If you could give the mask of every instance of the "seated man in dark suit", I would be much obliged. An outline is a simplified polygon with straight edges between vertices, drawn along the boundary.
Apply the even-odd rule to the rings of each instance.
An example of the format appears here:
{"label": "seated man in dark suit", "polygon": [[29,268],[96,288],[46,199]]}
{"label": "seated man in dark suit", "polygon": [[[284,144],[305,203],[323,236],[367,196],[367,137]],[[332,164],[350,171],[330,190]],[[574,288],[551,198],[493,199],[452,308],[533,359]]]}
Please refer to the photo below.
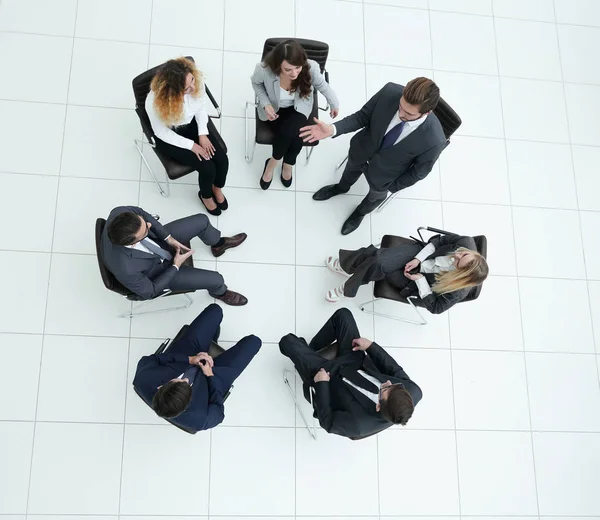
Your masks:
{"label": "seated man in dark suit", "polygon": [[239,246],[248,237],[244,232],[231,237],[221,237],[220,231],[214,228],[205,214],[197,214],[163,225],[141,208],[133,206],[121,206],[112,210],[107,220],[101,239],[102,260],[109,271],[127,288],[144,299],[153,299],[168,289],[173,291],[206,289],[211,296],[229,305],[238,306],[247,304],[247,299],[239,293],[228,290],[221,275],[217,272],[187,266],[182,263],[195,252],[181,243],[188,243],[193,237],[197,237],[210,246],[213,256],[220,257],[227,249]]}
{"label": "seated man in dark suit", "polygon": [[258,352],[262,344],[261,340],[253,335],[244,337],[235,345],[213,360],[207,351],[218,330],[223,317],[222,309],[216,304],[211,304],[196,318],[181,338],[171,344],[166,352],[143,357],[138,364],[133,384],[146,402],[152,402],[153,410],[160,416],[189,431],[195,432],[212,428],[221,423],[224,418],[224,398],[234,381],[243,371]]}
{"label": "seated man in dark suit", "polygon": [[[321,427],[328,432],[355,439],[378,433],[394,424],[405,425],[412,415],[414,408],[422,396],[421,390],[408,376],[393,358],[378,344],[360,336],[354,317],[348,309],[343,308],[336,311],[308,345],[304,339],[291,334],[283,337],[279,344],[281,352],[292,360],[303,381],[314,387],[315,393],[313,405]],[[339,342],[339,354],[334,360],[328,361],[316,352],[335,341]]]}

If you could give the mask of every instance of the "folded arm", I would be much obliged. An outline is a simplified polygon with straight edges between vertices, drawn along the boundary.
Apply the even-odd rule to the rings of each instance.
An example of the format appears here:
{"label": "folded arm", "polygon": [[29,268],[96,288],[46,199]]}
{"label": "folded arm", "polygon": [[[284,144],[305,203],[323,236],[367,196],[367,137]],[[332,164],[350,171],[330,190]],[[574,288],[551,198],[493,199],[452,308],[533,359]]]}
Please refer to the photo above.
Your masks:
{"label": "folded arm", "polygon": [[333,433],[348,437],[352,437],[360,435],[356,421],[355,416],[351,411],[351,404],[348,402],[348,410],[334,410],[331,405],[330,386],[329,380],[315,383],[315,391],[314,402],[318,417],[321,427],[329,433]]}
{"label": "folded arm", "polygon": [[148,96],[145,106],[151,125],[153,131],[156,137],[169,144],[182,148],[190,150],[194,144],[193,140],[184,137],[178,134],[165,124],[159,116],[154,107],[154,96],[151,92]]}

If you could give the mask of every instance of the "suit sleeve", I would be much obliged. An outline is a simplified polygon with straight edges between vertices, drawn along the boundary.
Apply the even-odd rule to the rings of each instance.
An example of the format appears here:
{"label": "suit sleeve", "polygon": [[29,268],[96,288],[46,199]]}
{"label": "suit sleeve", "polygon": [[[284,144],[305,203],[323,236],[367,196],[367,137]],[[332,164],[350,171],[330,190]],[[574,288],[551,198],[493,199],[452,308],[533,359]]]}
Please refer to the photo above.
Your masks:
{"label": "suit sleeve", "polygon": [[224,407],[223,403],[224,399],[224,395],[220,379],[215,376],[207,377],[208,381],[208,406],[206,423],[202,429],[207,429],[214,428],[224,420]]}
{"label": "suit sleeve", "polygon": [[314,402],[320,426],[328,432],[348,437],[352,437],[360,435],[354,414],[350,411],[352,408],[352,403],[346,403],[348,410],[334,410],[331,405],[330,384],[327,380],[315,384],[315,393]]}
{"label": "suit sleeve", "polygon": [[421,300],[422,305],[432,314],[440,314],[451,308],[452,306],[461,301],[466,297],[470,289],[461,289],[450,293],[442,294],[437,294],[433,292]]}
{"label": "suit sleeve", "polygon": [[335,133],[334,138],[340,135],[358,130],[370,126],[370,123],[373,112],[381,96],[382,91],[387,87],[384,86],[381,90],[376,93],[359,111],[346,117],[338,122],[334,123],[335,129]]}
{"label": "suit sleeve", "polygon": [[410,379],[403,369],[389,353],[375,342],[373,342],[366,352],[380,372],[385,375],[392,376],[405,380],[410,380]]}
{"label": "suit sleeve", "polygon": [[445,142],[442,144],[432,148],[420,155],[416,157],[409,169],[394,181],[390,187],[390,191],[396,192],[411,186],[423,179],[430,173],[439,156],[447,144]]}
{"label": "suit sleeve", "polygon": [[134,206],[128,206],[127,210],[137,214],[143,217],[145,221],[150,223],[154,232],[161,240],[165,240],[170,234],[164,227],[161,223],[150,214],[141,208]]}
{"label": "suit sleeve", "polygon": [[316,62],[311,64],[310,69],[312,81],[314,88],[323,94],[331,108],[339,108],[339,101],[337,95],[325,79],[324,75],[321,72],[318,64]]}
{"label": "suit sleeve", "polygon": [[265,106],[272,104],[264,85],[264,76],[265,76],[262,63],[258,63],[255,68],[255,70],[251,77],[251,81],[252,87],[255,93],[258,100],[259,105],[264,109]]}

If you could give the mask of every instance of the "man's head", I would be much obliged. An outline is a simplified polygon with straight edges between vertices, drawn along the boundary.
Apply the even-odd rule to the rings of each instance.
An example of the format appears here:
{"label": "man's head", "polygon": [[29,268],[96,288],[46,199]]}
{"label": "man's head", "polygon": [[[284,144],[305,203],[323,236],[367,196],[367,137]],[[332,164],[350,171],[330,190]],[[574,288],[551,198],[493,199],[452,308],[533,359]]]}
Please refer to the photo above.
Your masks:
{"label": "man's head", "polygon": [[192,394],[192,389],[187,378],[183,379],[176,378],[159,387],[154,397],[152,403],[152,408],[160,417],[167,418],[172,418],[176,417],[185,411],[191,400]]}
{"label": "man's head", "polygon": [[111,222],[108,228],[107,233],[110,240],[113,244],[125,246],[134,244],[142,240],[147,237],[152,224],[147,222],[140,216],[132,212],[125,212],[116,216]]}
{"label": "man's head", "polygon": [[392,384],[388,379],[381,387],[379,397],[379,402],[375,408],[379,411],[385,419],[394,424],[406,425],[412,415],[414,410],[414,406],[412,398],[409,392],[400,384]]}
{"label": "man's head", "polygon": [[399,116],[402,121],[413,121],[419,119],[424,115],[435,109],[439,101],[439,87],[431,80],[424,77],[419,77],[408,82],[403,91],[399,106]]}

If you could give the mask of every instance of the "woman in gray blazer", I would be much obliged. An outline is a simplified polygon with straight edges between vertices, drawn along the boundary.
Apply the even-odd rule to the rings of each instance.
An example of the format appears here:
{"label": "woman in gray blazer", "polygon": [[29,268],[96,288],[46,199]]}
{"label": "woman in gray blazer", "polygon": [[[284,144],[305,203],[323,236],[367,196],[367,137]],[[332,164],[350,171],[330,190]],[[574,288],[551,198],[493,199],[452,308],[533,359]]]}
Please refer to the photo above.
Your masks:
{"label": "woman in gray blazer", "polygon": [[260,181],[261,189],[266,190],[270,186],[275,168],[283,157],[281,181],[286,188],[292,184],[292,166],[296,164],[296,159],[301,150],[303,143],[299,135],[299,129],[306,124],[313,108],[314,96],[314,87],[323,94],[331,107],[331,117],[335,118],[339,111],[339,102],[335,93],[325,80],[317,62],[308,59],[305,51],[297,41],[291,39],[278,44],[256,67],[251,79],[252,85],[258,100],[258,117],[263,121],[269,121],[275,134],[272,157],[266,161]]}

